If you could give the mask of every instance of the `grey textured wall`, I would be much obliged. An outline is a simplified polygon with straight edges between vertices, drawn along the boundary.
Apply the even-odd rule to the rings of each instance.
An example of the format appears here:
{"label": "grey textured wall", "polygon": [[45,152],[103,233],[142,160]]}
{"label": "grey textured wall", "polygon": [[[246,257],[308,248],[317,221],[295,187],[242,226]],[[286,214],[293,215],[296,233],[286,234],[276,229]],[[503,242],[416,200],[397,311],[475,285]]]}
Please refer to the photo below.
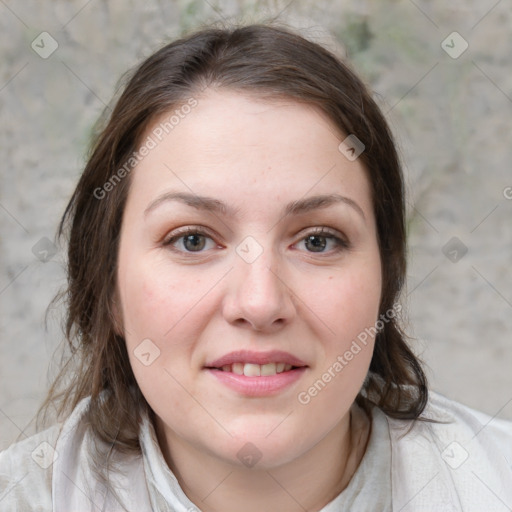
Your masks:
{"label": "grey textured wall", "polygon": [[120,75],[164,43],[199,25],[224,19],[258,21],[279,13],[282,21],[303,29],[308,36],[331,45],[343,45],[356,69],[371,85],[397,136],[402,149],[407,174],[410,247],[410,265],[404,303],[408,306],[413,347],[427,362],[433,388],[492,415],[512,419],[512,133],[512,5],[510,0],[453,1],[424,0],[318,2],[310,0],[256,2],[244,0],[197,0],[161,1],[79,0],[27,1],[1,0],[0,5],[0,255],[0,449],[34,428],[27,425],[44,395],[52,355],[61,340],[58,311],[51,315],[48,330],[44,326],[44,314],[49,301],[65,281],[63,251],[52,244],[58,220],[80,174],[92,125],[113,94]]}

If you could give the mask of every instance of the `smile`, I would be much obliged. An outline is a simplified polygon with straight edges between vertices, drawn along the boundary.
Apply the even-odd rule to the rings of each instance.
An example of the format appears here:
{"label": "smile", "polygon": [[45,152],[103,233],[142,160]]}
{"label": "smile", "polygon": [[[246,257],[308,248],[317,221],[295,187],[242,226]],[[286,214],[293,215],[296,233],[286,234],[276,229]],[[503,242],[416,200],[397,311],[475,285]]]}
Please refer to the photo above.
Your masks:
{"label": "smile", "polygon": [[205,364],[204,369],[215,378],[214,382],[219,383],[240,395],[251,397],[261,397],[275,395],[296,383],[309,367],[303,360],[288,352],[279,350],[265,351],[238,350],[227,354]]}
{"label": "smile", "polygon": [[271,376],[292,370],[294,367],[290,364],[282,362],[278,363],[269,363],[261,365],[257,364],[237,362],[239,363],[228,364],[218,368],[224,372],[228,372],[249,377]]}

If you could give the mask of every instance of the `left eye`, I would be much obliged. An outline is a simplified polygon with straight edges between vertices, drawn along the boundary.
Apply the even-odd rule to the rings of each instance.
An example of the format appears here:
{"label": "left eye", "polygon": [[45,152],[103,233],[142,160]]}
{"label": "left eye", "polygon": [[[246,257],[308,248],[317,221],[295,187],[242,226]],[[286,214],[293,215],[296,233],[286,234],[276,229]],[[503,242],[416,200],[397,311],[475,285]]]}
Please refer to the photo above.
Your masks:
{"label": "left eye", "polygon": [[303,238],[297,245],[299,247],[304,247],[309,252],[320,253],[340,250],[348,245],[345,242],[335,235],[329,233],[311,234]]}

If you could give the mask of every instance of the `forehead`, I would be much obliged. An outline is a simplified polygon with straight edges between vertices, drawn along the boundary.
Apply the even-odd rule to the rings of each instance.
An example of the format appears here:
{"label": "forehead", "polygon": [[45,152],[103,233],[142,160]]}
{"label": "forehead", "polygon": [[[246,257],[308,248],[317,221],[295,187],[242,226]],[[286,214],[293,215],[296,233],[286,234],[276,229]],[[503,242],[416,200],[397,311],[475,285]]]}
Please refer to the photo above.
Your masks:
{"label": "forehead", "polygon": [[143,138],[142,144],[151,139],[153,147],[134,169],[131,194],[145,201],[151,200],[154,195],[169,190],[186,191],[200,195],[221,196],[243,208],[247,201],[263,203],[287,202],[310,194],[341,193],[350,195],[362,203],[362,208],[371,210],[369,187],[366,170],[360,160],[350,161],[339,151],[338,146],[345,136],[320,109],[307,104],[285,99],[269,100],[227,91],[211,91],[193,99],[195,103],[193,108],[175,109],[159,117],[150,125]]}

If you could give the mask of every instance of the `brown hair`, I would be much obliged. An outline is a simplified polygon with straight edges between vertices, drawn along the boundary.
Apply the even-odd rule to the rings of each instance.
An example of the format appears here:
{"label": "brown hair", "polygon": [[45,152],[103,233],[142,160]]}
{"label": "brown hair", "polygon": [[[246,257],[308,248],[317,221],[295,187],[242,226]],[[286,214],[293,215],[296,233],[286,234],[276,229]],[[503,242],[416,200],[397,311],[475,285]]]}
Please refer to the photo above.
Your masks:
{"label": "brown hair", "polygon": [[[383,116],[364,84],[346,65],[323,47],[285,29],[264,25],[252,25],[228,29],[211,28],[205,29],[163,47],[136,68],[115,105],[104,128],[93,143],[89,160],[61,221],[58,236],[68,235],[68,274],[66,335],[71,351],[71,363],[64,367],[51,389],[45,405],[56,404],[59,414],[68,413],[82,399],[90,395],[89,421],[94,433],[102,440],[123,450],[137,450],[140,414],[150,409],[137,385],[130,365],[124,340],[115,324],[116,266],[122,217],[130,183],[130,175],[120,180],[100,199],[97,192],[126,164],[137,149],[143,135],[157,117],[178,108],[206,88],[222,88],[274,98],[288,98],[315,106],[323,111],[343,134],[355,134],[366,147],[360,157],[368,173],[377,225],[383,278],[380,314],[392,309],[404,283],[406,242],[403,180],[399,161],[391,133]],[[418,419],[427,403],[426,379],[419,362],[408,346],[396,318],[388,320],[378,334],[368,376],[357,400],[364,407],[375,404],[393,418]]]}

